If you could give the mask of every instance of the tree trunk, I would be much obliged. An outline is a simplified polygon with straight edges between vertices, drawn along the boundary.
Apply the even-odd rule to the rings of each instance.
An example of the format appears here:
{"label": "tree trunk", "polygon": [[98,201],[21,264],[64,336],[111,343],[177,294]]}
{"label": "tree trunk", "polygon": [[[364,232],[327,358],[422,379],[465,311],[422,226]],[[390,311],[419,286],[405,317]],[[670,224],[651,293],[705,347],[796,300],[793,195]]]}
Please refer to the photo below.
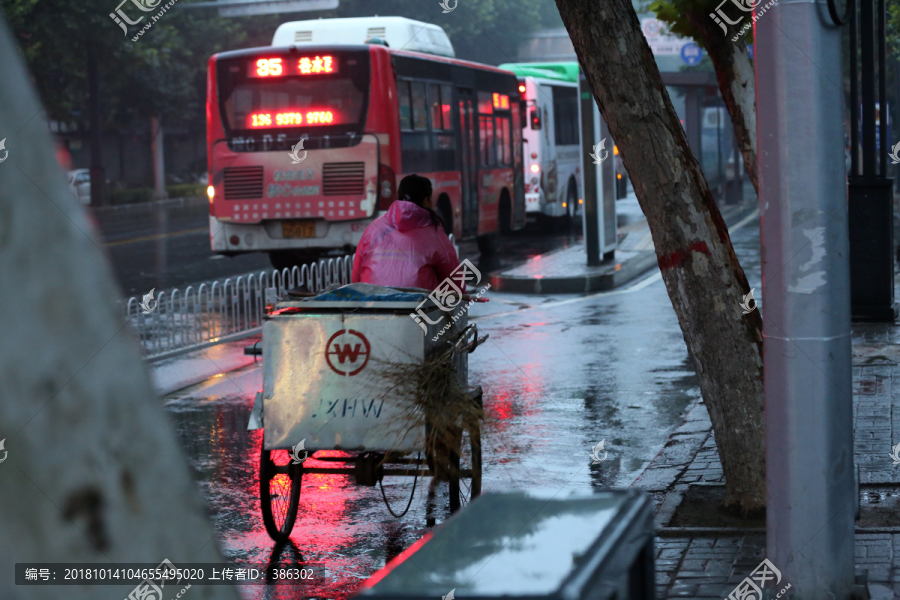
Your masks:
{"label": "tree trunk", "polygon": [[588,81],[633,182],[635,192],[650,227],[662,275],[688,347],[693,355],[701,391],[711,418],[726,481],[725,505],[745,513],[759,510],[765,506],[765,470],[761,317],[757,310],[743,316],[740,305],[750,288],[731,245],[730,237],[672,105],[630,0],[583,2],[579,0],[555,0]]}
{"label": "tree trunk", "polygon": [[723,36],[720,29],[710,17],[707,11],[689,11],[684,15],[690,24],[699,34],[700,40],[709,54],[714,66],[721,94],[731,118],[737,143],[743,157],[746,171],[758,195],[759,192],[758,179],[756,129],[755,80],[753,67],[748,54],[747,47],[743,41],[731,42],[731,36]]}

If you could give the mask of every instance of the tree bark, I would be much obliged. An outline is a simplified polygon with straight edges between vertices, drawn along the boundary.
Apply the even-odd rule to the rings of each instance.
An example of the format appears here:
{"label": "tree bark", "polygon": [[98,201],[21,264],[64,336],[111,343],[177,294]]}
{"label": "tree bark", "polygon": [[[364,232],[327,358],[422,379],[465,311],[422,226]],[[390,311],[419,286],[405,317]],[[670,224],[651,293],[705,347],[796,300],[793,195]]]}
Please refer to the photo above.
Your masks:
{"label": "tree bark", "polygon": [[630,0],[607,0],[603,2],[556,0],[583,70],[632,179],[636,194],[650,227],[662,276],[696,367],[701,391],[711,418],[726,481],[725,506],[748,513],[765,507],[765,470],[761,317],[756,309],[744,317],[740,305],[750,288],[731,244],[729,234],[697,162],[690,149]]}
{"label": "tree bark", "polygon": [[684,16],[690,24],[699,34],[700,40],[709,54],[714,66],[721,94],[731,118],[737,143],[742,155],[746,171],[757,193],[759,193],[756,129],[755,80],[753,67],[749,57],[746,44],[741,40],[732,43],[731,36],[723,36],[721,31],[706,11],[688,11]]}

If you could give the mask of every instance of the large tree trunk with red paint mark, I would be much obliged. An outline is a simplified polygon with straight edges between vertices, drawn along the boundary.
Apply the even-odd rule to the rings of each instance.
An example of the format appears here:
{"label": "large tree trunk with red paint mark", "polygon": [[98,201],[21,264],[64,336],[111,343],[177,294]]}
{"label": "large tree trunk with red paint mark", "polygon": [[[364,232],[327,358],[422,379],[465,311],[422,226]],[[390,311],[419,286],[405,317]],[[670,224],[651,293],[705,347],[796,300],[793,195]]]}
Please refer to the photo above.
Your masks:
{"label": "large tree trunk with red paint mark", "polygon": [[731,244],[729,234],[697,162],[690,149],[630,0],[607,0],[600,2],[555,0],[591,88],[620,151],[652,233],[664,281],[695,364],[700,387],[711,418],[726,481],[726,505],[746,513],[765,507],[765,470],[761,317],[757,310],[744,317],[740,304],[750,288]]}

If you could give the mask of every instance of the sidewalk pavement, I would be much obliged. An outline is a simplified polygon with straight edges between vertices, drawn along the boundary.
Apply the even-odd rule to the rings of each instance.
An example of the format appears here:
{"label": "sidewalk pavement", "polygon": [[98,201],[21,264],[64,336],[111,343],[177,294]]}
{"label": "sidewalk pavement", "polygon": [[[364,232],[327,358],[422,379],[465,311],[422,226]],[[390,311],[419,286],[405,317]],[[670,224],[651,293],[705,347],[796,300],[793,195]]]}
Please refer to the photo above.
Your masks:
{"label": "sidewalk pavement", "polygon": [[[657,266],[657,258],[649,228],[633,191],[624,199],[616,202],[619,241],[614,258],[594,267],[588,267],[584,241],[567,248],[534,257],[522,265],[491,276],[492,291],[532,294],[579,293],[611,290]],[[742,204],[720,207],[725,222],[729,227],[758,208],[756,195],[748,195]]]}
{"label": "sidewalk pavement", "polygon": [[[678,510],[686,494],[723,487],[724,479],[707,410],[701,400],[689,410],[682,426],[674,431],[666,445],[632,485],[648,491],[656,501],[656,543],[657,599],[686,598],[723,599],[756,568],[765,556],[765,522],[753,523],[754,527],[681,527]],[[853,399],[855,455],[860,475],[860,500],[861,518],[856,524],[856,576],[866,570],[870,596],[874,600],[900,597],[900,468],[895,467],[889,455],[895,441],[900,441],[900,412],[893,412],[894,376],[900,381],[900,326],[885,324],[854,324],[852,331],[853,355]]]}

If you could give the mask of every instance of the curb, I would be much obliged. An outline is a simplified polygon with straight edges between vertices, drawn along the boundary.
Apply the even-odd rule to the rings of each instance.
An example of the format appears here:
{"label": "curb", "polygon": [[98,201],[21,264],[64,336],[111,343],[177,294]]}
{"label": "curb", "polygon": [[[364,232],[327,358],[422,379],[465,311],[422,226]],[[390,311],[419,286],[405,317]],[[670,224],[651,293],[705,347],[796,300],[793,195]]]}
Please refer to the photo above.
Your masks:
{"label": "curb", "polygon": [[[539,277],[505,276],[501,273],[491,274],[491,284],[494,291],[525,294],[582,293],[609,291],[639,276],[659,264],[655,250],[640,251],[637,256],[609,266],[605,272],[568,277]],[[759,208],[756,204],[751,203],[735,214],[730,214],[727,219],[723,216],[729,227],[750,215]],[[543,255],[548,256],[564,250],[557,250]]]}
{"label": "curb", "polygon": [[196,350],[155,363],[147,364],[157,396],[164,397],[201,383],[217,375],[230,373],[254,364],[256,357],[243,355],[243,348],[251,344],[248,338],[216,345],[220,351],[210,358],[210,348]]}
{"label": "curb", "polygon": [[491,285],[494,290],[511,293],[536,294],[596,292],[611,290],[637,277],[658,264],[655,251],[644,251],[637,256],[615,265],[614,270],[608,272],[574,277],[544,278],[505,276],[501,274],[491,276]]}

